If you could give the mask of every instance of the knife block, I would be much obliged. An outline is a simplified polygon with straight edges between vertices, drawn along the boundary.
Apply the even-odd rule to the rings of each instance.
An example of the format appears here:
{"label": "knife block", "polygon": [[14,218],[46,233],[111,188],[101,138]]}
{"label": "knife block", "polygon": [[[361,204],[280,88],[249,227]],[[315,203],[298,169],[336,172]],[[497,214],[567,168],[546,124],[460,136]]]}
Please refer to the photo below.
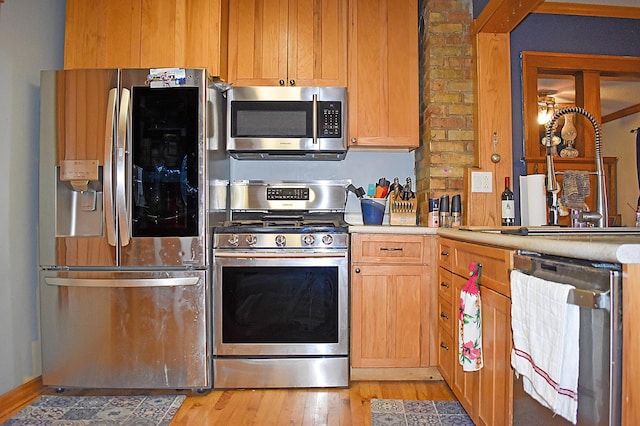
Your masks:
{"label": "knife block", "polygon": [[399,196],[393,199],[393,193],[390,197],[389,212],[389,224],[394,225],[415,226],[417,221],[417,201],[415,197],[409,200],[402,200]]}

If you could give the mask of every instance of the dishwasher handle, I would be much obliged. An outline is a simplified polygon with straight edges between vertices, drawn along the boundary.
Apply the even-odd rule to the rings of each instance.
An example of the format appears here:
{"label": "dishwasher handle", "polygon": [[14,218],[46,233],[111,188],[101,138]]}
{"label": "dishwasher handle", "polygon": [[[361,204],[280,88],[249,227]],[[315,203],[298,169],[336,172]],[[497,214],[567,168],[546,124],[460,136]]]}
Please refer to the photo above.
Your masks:
{"label": "dishwasher handle", "polygon": [[576,305],[581,307],[593,309],[603,309],[609,311],[611,308],[610,291],[605,292],[601,292],[578,289],[572,289],[567,296],[567,304]]}
{"label": "dishwasher handle", "polygon": [[[535,255],[526,255],[521,253],[515,255],[513,259],[513,268],[523,274],[554,282],[558,281],[565,284],[573,285],[576,281],[588,280],[591,285],[586,288],[577,288],[582,286],[574,286],[567,296],[567,303],[590,309],[601,309],[611,311],[611,291],[612,283],[619,278],[619,271],[611,265],[598,264],[599,267],[590,262],[578,262],[574,259],[566,259]],[[567,276],[571,277],[571,280],[563,280]],[[598,286],[594,285],[598,281]]]}

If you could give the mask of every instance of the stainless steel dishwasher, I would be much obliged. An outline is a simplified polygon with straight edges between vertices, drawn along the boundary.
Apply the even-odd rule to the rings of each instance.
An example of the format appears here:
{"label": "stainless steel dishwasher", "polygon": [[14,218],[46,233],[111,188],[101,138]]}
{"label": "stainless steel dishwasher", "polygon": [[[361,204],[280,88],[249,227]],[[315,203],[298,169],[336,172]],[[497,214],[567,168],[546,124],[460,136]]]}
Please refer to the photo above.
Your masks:
{"label": "stainless steel dishwasher", "polygon": [[[549,281],[571,285],[575,287],[568,296],[567,302],[580,306],[578,405],[577,425],[621,425],[622,310],[622,291],[621,266],[617,264],[594,262],[521,251],[514,258],[514,270]],[[551,410],[544,407],[524,392],[522,380],[514,377],[514,390],[513,425],[570,425],[571,423],[560,416],[554,416]]]}

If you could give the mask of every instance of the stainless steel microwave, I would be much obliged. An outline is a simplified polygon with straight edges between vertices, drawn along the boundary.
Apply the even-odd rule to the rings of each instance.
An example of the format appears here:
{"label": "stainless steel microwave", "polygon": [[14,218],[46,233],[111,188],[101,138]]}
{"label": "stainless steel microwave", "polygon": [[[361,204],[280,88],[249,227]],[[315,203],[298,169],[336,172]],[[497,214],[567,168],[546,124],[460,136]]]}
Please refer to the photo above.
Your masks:
{"label": "stainless steel microwave", "polygon": [[245,86],[231,88],[227,93],[227,148],[231,156],[238,159],[290,159],[343,160],[347,150],[346,87],[291,87]]}

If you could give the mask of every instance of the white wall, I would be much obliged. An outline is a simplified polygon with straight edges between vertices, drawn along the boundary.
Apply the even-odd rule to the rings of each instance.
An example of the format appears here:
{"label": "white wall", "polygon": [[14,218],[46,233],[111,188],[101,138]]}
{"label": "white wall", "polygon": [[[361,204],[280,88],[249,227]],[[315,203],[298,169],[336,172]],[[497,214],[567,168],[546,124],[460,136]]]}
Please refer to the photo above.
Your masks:
{"label": "white wall", "polygon": [[65,0],[10,0],[0,4],[0,168],[2,175],[0,182],[0,251],[0,343],[0,395],[41,374],[37,300],[37,262],[36,239],[37,213],[37,161],[39,130],[39,73],[41,69],[61,68],[63,60],[64,24]]}
{"label": "white wall", "polygon": [[635,129],[640,127],[640,113],[612,121],[603,125],[602,132],[602,156],[618,157],[617,169],[618,173],[617,184],[618,194],[617,201],[618,213],[622,214],[622,226],[635,226],[635,213],[637,205],[639,193],[636,164],[636,134],[630,133],[630,129]]}

